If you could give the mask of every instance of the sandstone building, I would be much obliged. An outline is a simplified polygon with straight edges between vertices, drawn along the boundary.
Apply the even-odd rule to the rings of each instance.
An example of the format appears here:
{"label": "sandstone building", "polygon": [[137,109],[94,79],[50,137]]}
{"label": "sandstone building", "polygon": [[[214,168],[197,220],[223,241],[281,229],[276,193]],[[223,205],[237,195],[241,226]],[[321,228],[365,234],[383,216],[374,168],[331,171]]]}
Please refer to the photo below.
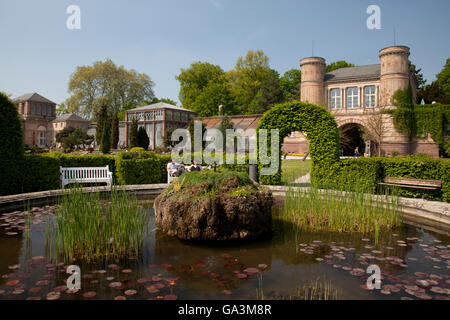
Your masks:
{"label": "sandstone building", "polygon": [[[326,66],[325,59],[318,57],[303,58],[300,62],[302,72],[301,85],[301,101],[305,101],[326,107],[335,117],[341,132],[342,147],[344,155],[353,155],[355,147],[358,146],[361,154],[365,152],[372,155],[380,153],[387,155],[394,153],[401,155],[416,153],[424,153],[434,157],[439,157],[439,148],[430,137],[409,141],[408,137],[394,129],[392,116],[379,112],[385,109],[395,108],[392,103],[392,96],[399,89],[406,89],[410,83],[416,96],[413,76],[409,73],[409,61],[410,49],[405,46],[394,46],[379,50],[380,64],[338,69],[329,73],[325,73]],[[307,152],[307,141],[303,134],[296,132],[284,140],[283,152],[303,154]]]}

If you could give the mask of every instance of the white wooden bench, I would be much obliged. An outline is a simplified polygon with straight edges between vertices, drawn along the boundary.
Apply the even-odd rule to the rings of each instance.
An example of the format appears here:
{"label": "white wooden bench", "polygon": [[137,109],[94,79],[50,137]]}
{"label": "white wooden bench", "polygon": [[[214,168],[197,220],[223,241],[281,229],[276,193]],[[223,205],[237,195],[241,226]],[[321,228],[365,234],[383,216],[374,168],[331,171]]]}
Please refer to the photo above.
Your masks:
{"label": "white wooden bench", "polygon": [[109,169],[109,165],[105,167],[60,167],[61,179],[61,185],[63,189],[67,185],[71,183],[106,183],[108,187],[112,185],[112,173]]}

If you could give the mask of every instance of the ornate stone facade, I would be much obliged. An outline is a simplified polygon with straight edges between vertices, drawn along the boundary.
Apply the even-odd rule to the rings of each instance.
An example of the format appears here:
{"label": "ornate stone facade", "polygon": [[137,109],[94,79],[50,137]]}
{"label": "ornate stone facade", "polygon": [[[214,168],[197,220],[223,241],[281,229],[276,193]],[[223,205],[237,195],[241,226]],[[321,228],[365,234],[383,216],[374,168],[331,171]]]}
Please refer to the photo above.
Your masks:
{"label": "ornate stone facade", "polygon": [[[302,70],[301,93],[301,101],[305,101],[323,106],[330,110],[335,117],[339,127],[344,133],[347,128],[356,127],[363,133],[361,138],[366,142],[361,153],[390,155],[396,153],[403,155],[418,153],[424,153],[434,157],[439,157],[439,148],[430,137],[409,141],[408,137],[394,129],[392,116],[380,112],[386,109],[395,108],[392,103],[392,96],[397,90],[407,88],[410,83],[413,89],[414,100],[416,96],[414,79],[409,71],[409,63],[408,59],[410,52],[409,48],[404,46],[394,46],[380,50],[380,64],[339,69],[329,73],[325,73],[325,59],[317,57],[306,58],[301,60],[300,65]],[[284,139],[283,152],[303,154],[307,152],[307,140],[303,134],[297,132]]]}

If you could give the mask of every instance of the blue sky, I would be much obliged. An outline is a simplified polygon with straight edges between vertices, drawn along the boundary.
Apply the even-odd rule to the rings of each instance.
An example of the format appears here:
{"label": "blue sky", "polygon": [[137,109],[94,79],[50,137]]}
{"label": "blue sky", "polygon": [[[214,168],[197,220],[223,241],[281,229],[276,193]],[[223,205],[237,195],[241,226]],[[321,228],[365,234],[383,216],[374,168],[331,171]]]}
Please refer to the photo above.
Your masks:
{"label": "blue sky", "polygon": [[[248,50],[262,49],[270,59],[270,66],[282,74],[292,68],[299,68],[299,60],[304,57],[311,56],[311,44],[314,39],[314,55],[323,57],[329,62],[343,59],[359,65],[379,63],[378,51],[394,43],[393,30],[395,24],[397,43],[411,47],[411,61],[422,69],[429,84],[450,56],[450,44],[448,16],[450,9],[450,1],[445,0],[260,0],[40,0],[0,0],[0,90],[15,96],[30,92],[37,92],[59,104],[68,97],[67,84],[70,76],[77,65],[90,65],[95,61],[110,58],[117,64],[148,74],[156,84],[154,89],[157,97],[167,97],[178,101],[179,85],[175,78],[182,68],[187,68],[192,62],[200,60],[218,64],[225,70],[233,68],[238,57],[246,54]],[[67,30],[66,25],[66,9],[71,3],[81,7],[81,30]],[[367,8],[371,4],[380,5],[382,30],[370,30],[366,28]]]}

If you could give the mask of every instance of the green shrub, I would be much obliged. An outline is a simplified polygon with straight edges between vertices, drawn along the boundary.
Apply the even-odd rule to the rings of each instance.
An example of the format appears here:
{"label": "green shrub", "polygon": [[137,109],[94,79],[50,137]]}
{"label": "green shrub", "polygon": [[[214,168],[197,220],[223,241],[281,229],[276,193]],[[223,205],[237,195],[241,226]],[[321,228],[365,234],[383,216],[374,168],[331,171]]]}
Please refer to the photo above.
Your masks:
{"label": "green shrub", "polygon": [[421,154],[420,156],[415,156],[388,158],[369,158],[351,159],[343,160],[330,166],[313,166],[312,171],[312,176],[317,187],[353,191],[360,191],[372,193],[380,192],[384,192],[379,183],[386,177],[397,177],[438,180],[442,182],[442,190],[426,190],[410,188],[396,188],[396,194],[406,197],[420,198],[450,202],[450,160],[444,159],[433,159]]}
{"label": "green shrub", "polygon": [[[421,179],[441,180],[443,183],[446,178],[443,174],[442,166],[444,162],[449,162],[445,160],[433,159],[425,155],[411,156],[395,158],[383,158],[379,159],[382,169],[382,177],[399,177]],[[444,190],[426,190],[407,188],[399,188],[398,193],[400,196],[416,198],[422,198],[436,200],[442,200]]]}
{"label": "green shrub", "polygon": [[45,155],[25,155],[24,159],[21,163],[21,171],[20,180],[22,186],[20,192],[24,193],[58,189],[61,187],[60,180],[60,173],[59,169],[60,163],[57,159]]}
{"label": "green shrub", "polygon": [[167,172],[166,168],[171,159],[170,155],[155,155],[154,153],[148,152],[131,153],[121,152],[116,160],[117,172],[116,172],[119,184],[131,185],[136,184],[148,184],[167,183]]}
{"label": "green shrub", "polygon": [[24,152],[22,126],[18,115],[17,108],[9,98],[4,94],[0,92],[0,136],[2,140],[0,144],[0,195],[4,195],[13,194],[19,192],[21,188],[21,182],[18,178],[23,168],[19,165],[23,162]]}
{"label": "green shrub", "polygon": [[131,149],[130,152],[144,152],[145,150],[144,148],[140,147],[135,147]]}

